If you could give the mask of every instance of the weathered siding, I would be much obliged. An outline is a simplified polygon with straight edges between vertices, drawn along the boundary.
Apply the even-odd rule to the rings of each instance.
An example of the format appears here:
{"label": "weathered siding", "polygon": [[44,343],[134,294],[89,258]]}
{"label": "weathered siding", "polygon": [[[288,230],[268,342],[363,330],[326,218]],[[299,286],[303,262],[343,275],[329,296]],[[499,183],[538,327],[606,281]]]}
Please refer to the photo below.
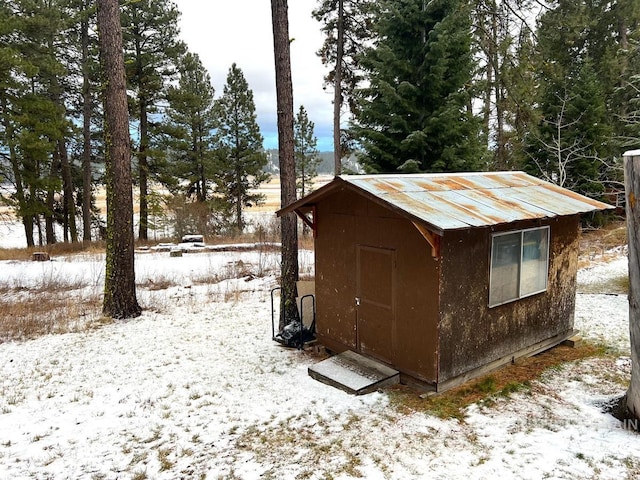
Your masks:
{"label": "weathered siding", "polygon": [[489,289],[489,272],[492,230],[488,228],[445,232],[442,243],[442,264],[440,344],[440,356],[438,382],[443,382],[540,342],[573,329],[578,249],[579,216],[572,216],[548,220],[544,222],[519,222],[498,228],[492,231],[509,231],[550,225],[549,273],[547,291],[542,293],[491,308],[488,307]]}
{"label": "weathered siding", "polygon": [[339,351],[349,349],[358,350],[356,298],[357,270],[357,251],[359,245],[394,251],[395,266],[394,285],[394,311],[391,337],[383,340],[392,344],[391,363],[399,370],[428,382],[435,382],[437,361],[438,263],[431,258],[431,248],[411,222],[363,197],[347,191],[339,191],[316,204],[317,236],[315,242],[316,268],[317,324],[319,341],[332,350]]}

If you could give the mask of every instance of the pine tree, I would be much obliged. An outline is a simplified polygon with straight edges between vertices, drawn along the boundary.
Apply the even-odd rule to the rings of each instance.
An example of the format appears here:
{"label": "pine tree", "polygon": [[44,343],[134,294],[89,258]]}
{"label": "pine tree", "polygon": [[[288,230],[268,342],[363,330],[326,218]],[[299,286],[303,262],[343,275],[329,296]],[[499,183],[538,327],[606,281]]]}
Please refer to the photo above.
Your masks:
{"label": "pine tree", "polygon": [[[61,174],[68,168],[66,145],[67,138],[70,134],[70,123],[66,116],[65,93],[68,89],[66,82],[69,75],[68,63],[64,57],[66,34],[69,28],[68,5],[64,0],[53,2],[32,2],[25,0],[17,0],[3,7],[2,13],[10,17],[0,30],[0,36],[4,35],[3,59],[6,75],[0,92],[5,140],[9,148],[11,174],[16,190],[14,196],[16,211],[23,223],[28,246],[34,246],[33,228],[37,226],[39,244],[56,242],[53,226],[57,205],[54,199],[63,186],[67,197],[61,210],[69,206],[73,196],[70,176]],[[42,231],[41,219],[45,219],[45,232]],[[70,213],[65,212],[64,221],[68,221]]]}
{"label": "pine tree", "polygon": [[552,84],[547,86],[545,96],[541,106],[543,117],[536,133],[531,133],[531,145],[526,169],[533,174],[585,195],[599,197],[604,191],[601,171],[605,160],[610,154],[611,129],[607,122],[607,113],[603,94],[597,78],[590,62],[585,62],[573,77],[569,77],[561,84]]}
{"label": "pine tree", "polygon": [[[293,105],[293,90],[291,74],[290,45],[288,13],[288,0],[271,0],[273,38],[278,121],[278,133],[281,193],[281,207],[285,207],[296,200],[294,144],[293,126],[294,122]],[[299,275],[297,217],[292,212],[281,217],[281,285],[279,329],[281,333],[285,326],[300,320],[297,309],[296,298],[296,284]]]}
{"label": "pine tree", "polygon": [[215,169],[213,153],[211,146],[212,132],[215,127],[214,102],[214,89],[209,75],[196,54],[188,53],[180,61],[178,86],[169,86],[167,93],[168,106],[165,111],[165,119],[161,128],[163,140],[160,144],[160,149],[168,151],[165,174],[159,177],[169,186],[178,187],[186,194],[193,195],[197,202],[205,202],[210,198]]}
{"label": "pine tree", "polygon": [[82,147],[81,154],[82,176],[82,207],[83,241],[91,241],[92,211],[94,197],[92,193],[94,182],[94,178],[92,166],[93,158],[92,125],[94,118],[100,118],[102,113],[98,112],[97,77],[96,71],[100,69],[97,48],[97,40],[92,33],[95,29],[95,10],[90,0],[79,0],[78,14],[80,22],[78,35],[80,48],[79,63],[79,71],[82,79],[79,105],[81,105],[81,112],[78,116],[82,117]]}
{"label": "pine tree", "polygon": [[475,0],[472,14],[474,51],[476,51],[476,76],[474,80],[479,98],[482,102],[483,136],[492,155],[489,161],[489,168],[495,170],[511,170],[520,168],[522,155],[522,135],[527,129],[521,127],[529,121],[532,104],[532,94],[533,86],[531,73],[534,69],[531,54],[535,10],[539,9],[539,3],[523,0],[509,2],[494,0]]}
{"label": "pine tree", "polygon": [[[153,149],[149,152],[154,158],[157,170],[156,179],[167,188],[174,198],[168,199],[167,206],[179,205],[179,208],[170,208],[175,214],[174,227],[178,236],[196,231],[201,234],[208,235],[218,233],[213,210],[216,198],[213,194],[215,177],[217,172],[212,142],[215,125],[214,102],[214,91],[209,75],[196,54],[188,53],[181,59],[179,66],[179,80],[177,85],[169,87],[167,91],[167,106],[164,112],[163,120],[157,128]],[[150,196],[150,205],[156,205],[157,214],[162,216],[161,197]],[[149,226],[154,227],[150,221]]]}
{"label": "pine tree", "polygon": [[369,172],[428,171],[467,171],[483,167],[485,152],[480,135],[480,119],[473,114],[471,84],[473,65],[472,59],[470,15],[467,3],[460,0],[435,0],[427,3],[420,0],[398,1],[382,1],[376,24],[377,44],[366,52],[361,62],[369,76],[370,86],[361,90],[360,110],[356,112],[353,131],[364,150],[362,161]]}
{"label": "pine tree", "polygon": [[296,168],[296,187],[300,198],[312,192],[313,179],[317,176],[317,168],[321,161],[317,147],[317,138],[314,133],[314,123],[309,118],[304,106],[301,105],[294,121],[295,164]]}
{"label": "pine tree", "polygon": [[97,13],[101,59],[103,67],[105,84],[104,94],[105,124],[105,156],[107,191],[107,231],[105,285],[103,307],[103,313],[113,318],[130,318],[140,315],[141,309],[137,302],[135,280],[134,254],[133,215],[130,138],[128,122],[128,113],[119,5],[117,0],[99,0]]}
{"label": "pine tree", "polygon": [[18,14],[17,6],[8,2],[2,2],[0,6],[0,139],[2,166],[1,174],[3,181],[12,181],[14,193],[8,197],[2,197],[2,201],[14,207],[16,212],[22,221],[28,246],[33,246],[33,214],[27,213],[27,193],[21,159],[18,152],[19,114],[17,107],[17,102],[27,87],[21,80],[29,69],[24,57],[20,53],[20,45],[23,39],[21,30],[24,20]]}
{"label": "pine tree", "polygon": [[526,170],[534,174],[588,196],[599,197],[603,193],[608,173],[606,169],[607,160],[611,153],[611,142],[613,133],[610,114],[607,110],[606,86],[597,71],[601,68],[592,55],[597,49],[590,39],[597,19],[593,18],[591,8],[584,2],[569,2],[564,0],[541,18],[538,35],[539,41],[538,46],[540,61],[538,96],[536,102],[540,119],[537,126],[531,124],[527,144]]}
{"label": "pine tree", "polygon": [[224,209],[234,214],[235,220],[233,226],[240,234],[244,231],[243,208],[262,202],[262,195],[251,192],[270,177],[262,170],[268,161],[262,145],[263,140],[257,121],[253,94],[240,68],[234,63],[229,70],[222,96],[216,101],[216,130],[214,142],[218,160],[218,174],[216,179],[217,191],[224,200]]}
{"label": "pine tree", "polygon": [[359,58],[372,34],[371,23],[374,3],[370,0],[323,0],[318,8],[313,11],[314,18],[323,24],[322,30],[326,37],[319,53],[323,64],[330,66],[331,70],[325,78],[326,84],[332,86],[334,90],[333,138],[334,142],[334,175],[341,175],[341,158],[349,152],[344,132],[341,127],[342,112],[344,103],[348,104],[350,111],[355,112],[357,107],[355,100],[355,91],[362,81],[363,77],[359,64]]}
{"label": "pine tree", "polygon": [[184,44],[178,40],[178,26],[179,12],[175,4],[169,0],[140,0],[132,2],[127,2],[123,5],[122,20],[127,27],[124,31],[124,40],[128,85],[134,93],[131,115],[139,122],[139,142],[137,154],[139,191],[140,189],[139,224],[139,238],[148,239],[148,185],[150,172],[153,168],[148,153],[151,141],[149,116],[157,110],[158,103],[162,98],[165,82],[175,74],[175,66],[179,57],[185,50]]}

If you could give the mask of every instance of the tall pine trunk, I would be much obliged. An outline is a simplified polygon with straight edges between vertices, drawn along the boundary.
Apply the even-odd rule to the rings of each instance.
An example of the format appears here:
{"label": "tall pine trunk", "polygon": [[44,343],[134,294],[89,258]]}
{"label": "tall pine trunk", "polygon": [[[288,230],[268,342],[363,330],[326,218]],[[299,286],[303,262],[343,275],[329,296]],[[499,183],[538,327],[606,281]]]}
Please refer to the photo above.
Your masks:
{"label": "tall pine trunk", "polygon": [[[55,221],[54,217],[55,205],[55,197],[56,191],[54,187],[55,182],[52,180],[58,176],[60,162],[59,153],[56,149],[53,154],[53,158],[49,174],[50,180],[47,187],[47,193],[45,199],[45,203],[46,207],[44,216],[45,222],[45,241],[47,245],[51,245],[57,243],[57,239],[55,233]],[[66,233],[66,228],[63,228],[63,232]]]}
{"label": "tall pine trunk", "polygon": [[138,160],[139,164],[139,234],[138,236],[140,240],[148,240],[148,184],[149,170],[148,159],[149,131],[147,108],[148,108],[146,99],[143,95],[140,99],[140,109],[139,113],[140,119],[140,144]]}
{"label": "tall pine trunk", "polygon": [[64,212],[65,232],[65,241],[67,241],[67,230],[71,242],[76,243],[78,239],[76,221],[76,214],[74,193],[72,173],[65,139],[61,138],[58,142],[58,147],[61,165],[61,170],[63,183],[64,201],[63,208]]}
{"label": "tall pine trunk", "polygon": [[236,177],[235,179],[237,192],[235,201],[236,211],[236,223],[239,235],[243,233],[244,226],[242,216],[242,191],[240,186],[241,184],[241,173],[238,168],[236,171]]}
{"label": "tall pine trunk", "polygon": [[342,170],[341,161],[342,157],[341,134],[340,118],[342,103],[342,75],[343,63],[344,41],[344,0],[338,0],[337,38],[336,53],[336,65],[334,75],[333,130],[334,156],[334,172],[335,176],[341,175]]}
{"label": "tall pine trunk", "polygon": [[[281,199],[281,207],[285,207],[296,200],[296,179],[294,149],[293,108],[293,92],[291,76],[290,45],[288,22],[288,5],[287,0],[271,0],[277,99],[279,151],[280,167]],[[279,327],[281,331],[288,324],[299,319],[296,302],[296,283],[298,279],[298,252],[297,221],[295,213],[289,213],[281,217],[281,313]]]}
{"label": "tall pine trunk", "polygon": [[640,287],[640,201],[640,150],[626,152],[624,156],[624,162],[628,248],[629,278],[629,317],[631,352],[632,365],[631,380],[626,396],[627,408],[630,414],[635,418],[640,418]]}
{"label": "tall pine trunk", "polygon": [[105,140],[105,155],[107,198],[107,229],[105,283],[103,314],[115,318],[128,318],[137,316],[142,312],[136,299],[134,260],[133,211],[129,120],[127,102],[121,27],[118,0],[97,0],[99,40],[104,82]]}
{"label": "tall pine trunk", "polygon": [[[82,92],[83,112],[83,130],[82,175],[83,188],[82,203],[83,235],[83,241],[91,242],[91,216],[92,184],[91,159],[91,116],[92,112],[90,82],[89,75],[89,23],[88,18],[84,18],[81,27],[82,72],[83,78]],[[83,15],[88,15],[88,0],[83,3]]]}

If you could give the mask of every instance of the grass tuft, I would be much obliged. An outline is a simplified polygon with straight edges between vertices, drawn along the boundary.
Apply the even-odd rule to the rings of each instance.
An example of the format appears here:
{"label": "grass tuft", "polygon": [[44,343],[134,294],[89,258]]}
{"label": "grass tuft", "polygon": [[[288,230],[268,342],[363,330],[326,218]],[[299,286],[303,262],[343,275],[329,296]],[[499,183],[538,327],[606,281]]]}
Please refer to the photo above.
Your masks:
{"label": "grass tuft", "polygon": [[97,294],[83,297],[80,301],[76,298],[70,298],[59,290],[46,293],[36,293],[23,296],[18,296],[11,299],[0,298],[0,341],[21,340],[30,339],[43,335],[57,333],[66,333],[84,330],[88,325],[90,319],[98,316],[101,310],[101,297]]}
{"label": "grass tuft", "polygon": [[160,471],[167,471],[173,469],[174,463],[168,459],[172,451],[168,447],[163,449],[159,449],[157,453],[160,466]]}
{"label": "grass tuft", "polygon": [[429,396],[420,395],[414,390],[409,387],[401,385],[395,386],[389,389],[389,395],[392,405],[402,413],[422,412],[442,418],[463,421],[465,416],[465,409],[472,404],[477,403],[487,406],[494,404],[497,397],[508,397],[516,393],[521,393],[530,391],[532,387],[532,382],[540,378],[543,373],[550,369],[559,368],[565,363],[586,358],[603,356],[607,353],[601,346],[590,344],[584,341],[575,347],[560,345],[532,357],[521,359],[517,363],[504,367],[478,379],[442,393]]}

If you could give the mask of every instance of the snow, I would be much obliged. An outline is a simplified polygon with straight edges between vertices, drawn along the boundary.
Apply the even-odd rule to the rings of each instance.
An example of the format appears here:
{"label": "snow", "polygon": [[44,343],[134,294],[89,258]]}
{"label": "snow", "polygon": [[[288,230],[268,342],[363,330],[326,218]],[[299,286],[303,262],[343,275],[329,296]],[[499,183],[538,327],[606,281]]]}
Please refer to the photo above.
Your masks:
{"label": "snow", "polygon": [[[272,341],[270,291],[276,284],[279,253],[206,251],[172,258],[167,252],[138,253],[136,257],[136,278],[144,285],[170,278],[172,284],[164,289],[139,288],[138,297],[145,310],[141,317],[87,328],[79,332],[44,336],[33,340],[0,343],[0,479],[59,478],[123,479],[231,478],[390,479],[596,478],[603,479],[636,478],[640,475],[640,438],[599,407],[624,393],[624,379],[630,376],[627,296],[580,292],[576,299],[576,327],[585,338],[604,344],[613,354],[577,362],[547,372],[528,392],[497,399],[492,405],[476,404],[467,409],[465,420],[444,420],[422,413],[407,413],[393,407],[385,391],[355,397],[310,378],[306,369],[320,360],[311,353],[284,348]],[[46,282],[63,282],[75,286],[100,292],[104,268],[101,254],[54,258],[51,262],[0,262],[0,285],[24,290]],[[626,273],[626,256],[579,271],[579,292],[594,284],[602,286]],[[302,271],[312,270],[312,252],[301,252]]]}

